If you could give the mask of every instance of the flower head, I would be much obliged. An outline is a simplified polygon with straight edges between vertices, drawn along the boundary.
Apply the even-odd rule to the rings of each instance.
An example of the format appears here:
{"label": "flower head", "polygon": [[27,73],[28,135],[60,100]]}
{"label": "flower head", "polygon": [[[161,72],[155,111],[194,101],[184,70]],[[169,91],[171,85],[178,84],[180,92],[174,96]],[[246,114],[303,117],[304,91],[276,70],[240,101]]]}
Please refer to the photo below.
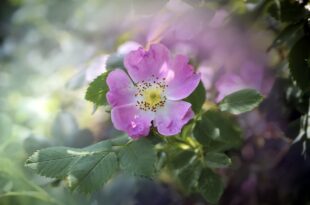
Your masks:
{"label": "flower head", "polygon": [[107,94],[107,99],[112,108],[111,115],[112,121],[116,129],[127,132],[134,140],[148,135],[152,125],[157,128],[158,132],[165,136],[171,136],[179,133],[184,125],[195,115],[191,108],[191,104],[182,100],[191,94],[197,86],[200,80],[200,75],[195,73],[192,66],[188,64],[189,60],[186,56],[178,55],[172,58],[169,50],[164,46],[160,44],[153,44],[148,51],[140,48],[127,54],[124,59],[124,64],[129,75],[124,71],[120,69],[116,69],[109,74],[107,78],[107,83],[109,87],[109,91]]}

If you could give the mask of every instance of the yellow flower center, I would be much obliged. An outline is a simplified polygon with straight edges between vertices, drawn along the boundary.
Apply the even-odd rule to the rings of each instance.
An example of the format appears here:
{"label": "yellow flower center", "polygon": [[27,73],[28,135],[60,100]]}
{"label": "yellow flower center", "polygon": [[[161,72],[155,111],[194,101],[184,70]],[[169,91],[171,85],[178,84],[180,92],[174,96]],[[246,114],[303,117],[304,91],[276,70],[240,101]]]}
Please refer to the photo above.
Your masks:
{"label": "yellow flower center", "polygon": [[160,103],[162,99],[162,94],[163,90],[158,88],[150,88],[146,90],[145,90],[143,94],[144,100],[144,101],[152,107],[157,105],[160,104]]}
{"label": "yellow flower center", "polygon": [[136,99],[137,97],[136,106],[140,109],[146,111],[150,110],[151,111],[156,112],[159,107],[163,107],[166,101],[165,93],[165,89],[167,86],[165,83],[165,79],[159,80],[157,77],[155,80],[147,82],[143,81],[136,84],[137,92],[135,95]]}

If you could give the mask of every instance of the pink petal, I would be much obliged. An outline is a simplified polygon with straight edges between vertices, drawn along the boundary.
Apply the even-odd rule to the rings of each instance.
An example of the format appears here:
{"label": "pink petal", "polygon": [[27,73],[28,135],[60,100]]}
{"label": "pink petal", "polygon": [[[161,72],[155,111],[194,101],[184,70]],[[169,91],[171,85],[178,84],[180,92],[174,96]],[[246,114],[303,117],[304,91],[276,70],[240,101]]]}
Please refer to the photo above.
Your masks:
{"label": "pink petal", "polygon": [[128,75],[122,70],[118,69],[113,70],[115,71],[110,72],[107,78],[107,84],[109,88],[109,90],[107,94],[106,95],[108,102],[112,107],[124,105],[129,104],[134,102],[134,92],[135,94],[134,86]]}
{"label": "pink petal", "polygon": [[168,99],[173,100],[180,100],[185,98],[189,96],[195,89],[198,85],[200,80],[200,74],[196,74],[192,66],[188,64],[189,60],[186,56],[181,55],[177,55],[173,61],[169,64],[169,72],[167,76],[168,86],[167,91],[167,95]]}
{"label": "pink petal", "polygon": [[111,112],[111,118],[115,128],[121,131],[123,131],[127,133],[131,138],[136,139],[147,136],[149,133],[151,125],[151,121],[153,120],[154,116],[154,114],[150,112],[145,112],[140,110],[134,105],[124,105],[126,106],[121,106],[113,108]]}
{"label": "pink petal", "polygon": [[191,109],[191,104],[187,102],[183,101],[167,101],[165,107],[161,110],[156,113],[157,114],[155,118],[154,124],[157,128],[159,133],[165,136],[169,136],[174,135],[180,133],[182,128],[189,120],[193,118],[194,114],[192,110]]}
{"label": "pink petal", "polygon": [[124,64],[127,69],[129,74],[133,80],[133,81],[138,82],[143,80],[146,81],[154,75],[156,77],[162,77],[161,75],[162,67],[167,61],[168,63],[170,53],[168,49],[164,46],[160,44],[153,44],[155,45],[151,45],[150,49],[147,51],[140,47],[138,50],[132,51],[127,55],[125,56],[124,60]]}

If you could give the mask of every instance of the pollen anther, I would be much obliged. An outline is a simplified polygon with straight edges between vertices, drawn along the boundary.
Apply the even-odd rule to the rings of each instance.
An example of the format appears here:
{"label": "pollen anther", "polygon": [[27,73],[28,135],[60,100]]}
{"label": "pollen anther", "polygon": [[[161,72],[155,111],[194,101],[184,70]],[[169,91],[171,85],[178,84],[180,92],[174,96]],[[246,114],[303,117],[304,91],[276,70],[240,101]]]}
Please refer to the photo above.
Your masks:
{"label": "pollen anther", "polygon": [[167,86],[165,80],[166,79],[161,80],[160,81],[158,77],[152,76],[153,79],[152,79],[148,81],[144,81],[138,82],[135,86],[137,89],[137,93],[135,93],[135,97],[137,98],[136,105],[140,110],[156,112],[159,108],[164,106],[167,99],[165,95],[165,90]]}

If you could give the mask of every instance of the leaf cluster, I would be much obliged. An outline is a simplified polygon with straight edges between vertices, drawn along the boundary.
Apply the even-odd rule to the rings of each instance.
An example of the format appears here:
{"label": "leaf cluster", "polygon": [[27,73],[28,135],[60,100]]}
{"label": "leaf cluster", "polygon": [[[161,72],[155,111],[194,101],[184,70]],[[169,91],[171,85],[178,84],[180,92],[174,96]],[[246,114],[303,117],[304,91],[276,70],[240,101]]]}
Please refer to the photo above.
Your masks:
{"label": "leaf cluster", "polygon": [[129,137],[125,136],[110,140],[106,140],[90,146],[81,149],[66,147],[52,147],[39,150],[29,157],[26,162],[26,166],[34,170],[40,175],[65,181],[68,187],[72,190],[78,190],[85,193],[90,193],[99,189],[102,185],[106,183],[116,174],[119,169],[126,173],[146,177],[153,177],[155,170],[156,155],[152,145],[149,140],[145,139],[137,141],[129,141]]}
{"label": "leaf cluster", "polygon": [[[235,119],[235,115],[244,113],[253,109],[259,105],[263,98],[257,91],[250,89],[246,89],[238,91],[227,96],[214,108],[207,110],[201,109],[202,103],[193,109],[199,110],[197,118],[184,127],[181,134],[173,138],[166,139],[163,150],[167,157],[163,167],[165,167],[172,173],[183,188],[186,193],[199,193],[209,202],[213,204],[217,203],[223,193],[225,186],[220,175],[217,174],[217,169],[226,168],[230,166],[232,162],[227,154],[230,150],[239,148],[242,143],[242,133],[240,128]],[[197,100],[206,98],[202,91],[201,94],[193,93]]]}
{"label": "leaf cluster", "polygon": [[[309,139],[309,133],[310,99],[310,27],[309,20],[310,16],[310,12],[309,8],[310,4],[309,0],[298,1],[282,0],[277,0],[270,4],[269,10],[269,15],[275,19],[280,31],[269,49],[277,49],[279,50],[284,47],[286,48],[288,54],[286,58],[289,71],[289,77],[294,84],[289,88],[286,101],[289,102],[294,102],[294,108],[296,108],[300,111],[295,115],[299,116],[297,120],[299,125],[299,133],[295,140],[296,142],[302,139],[305,146],[305,140]],[[291,124],[296,123],[297,122],[292,122]],[[302,109],[298,108],[302,107]]]}

